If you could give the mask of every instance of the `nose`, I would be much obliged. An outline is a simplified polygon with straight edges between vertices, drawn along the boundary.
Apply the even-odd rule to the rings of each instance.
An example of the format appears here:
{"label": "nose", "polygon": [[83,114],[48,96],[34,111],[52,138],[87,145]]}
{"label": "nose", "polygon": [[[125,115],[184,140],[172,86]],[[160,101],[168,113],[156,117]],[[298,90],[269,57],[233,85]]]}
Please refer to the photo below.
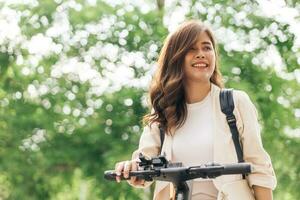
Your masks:
{"label": "nose", "polygon": [[204,54],[203,53],[199,51],[196,56],[196,58],[201,59],[205,58]]}

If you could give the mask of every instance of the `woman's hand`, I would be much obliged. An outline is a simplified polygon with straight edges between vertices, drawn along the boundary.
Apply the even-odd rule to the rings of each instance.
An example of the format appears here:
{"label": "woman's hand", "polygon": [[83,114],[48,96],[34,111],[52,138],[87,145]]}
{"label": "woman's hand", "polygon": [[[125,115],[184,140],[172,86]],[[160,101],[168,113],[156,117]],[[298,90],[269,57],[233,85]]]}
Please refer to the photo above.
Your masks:
{"label": "woman's hand", "polygon": [[[137,160],[132,160],[130,161],[124,161],[118,162],[115,166],[115,171],[117,175],[116,177],[116,181],[119,182],[121,181],[121,179],[120,177],[123,172],[124,179],[129,177],[129,172],[132,171],[138,171],[138,165]],[[132,185],[135,186],[143,186],[145,181],[146,180],[139,179],[136,177],[131,177],[131,179],[127,181]]]}
{"label": "woman's hand", "polygon": [[273,200],[272,190],[268,188],[263,187],[255,185],[253,185],[254,195],[255,193],[255,199],[258,200]]}

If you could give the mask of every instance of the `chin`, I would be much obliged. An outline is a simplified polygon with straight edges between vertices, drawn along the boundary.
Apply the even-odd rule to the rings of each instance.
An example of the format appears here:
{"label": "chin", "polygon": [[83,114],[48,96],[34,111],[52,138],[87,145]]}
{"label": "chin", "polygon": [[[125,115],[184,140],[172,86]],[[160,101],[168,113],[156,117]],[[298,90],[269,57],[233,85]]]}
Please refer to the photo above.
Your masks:
{"label": "chin", "polygon": [[210,82],[210,77],[194,77],[193,80],[193,82],[201,83],[204,84],[202,83],[206,83]]}

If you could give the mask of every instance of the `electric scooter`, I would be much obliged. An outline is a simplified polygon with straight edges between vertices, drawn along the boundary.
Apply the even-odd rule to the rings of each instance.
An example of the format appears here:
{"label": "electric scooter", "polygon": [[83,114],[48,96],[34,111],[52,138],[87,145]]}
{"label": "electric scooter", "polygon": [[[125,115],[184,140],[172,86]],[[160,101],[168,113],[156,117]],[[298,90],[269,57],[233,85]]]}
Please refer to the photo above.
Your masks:
{"label": "electric scooter", "polygon": [[[146,181],[151,181],[156,180],[163,181],[172,182],[175,190],[175,200],[191,200],[191,190],[189,186],[188,181],[198,178],[215,178],[222,175],[239,174],[245,175],[251,172],[251,165],[247,163],[226,164],[224,165],[214,163],[197,166],[186,167],[181,163],[172,163],[167,161],[166,157],[162,155],[149,159],[147,159],[144,155],[140,154],[139,157],[140,163],[138,161],[140,169],[137,171],[133,171],[129,172],[129,177],[125,179],[122,175],[120,176],[121,180],[128,180],[132,177],[136,177],[139,179],[143,179]],[[108,180],[115,181],[117,176],[114,170],[109,170],[104,172],[104,178]]]}

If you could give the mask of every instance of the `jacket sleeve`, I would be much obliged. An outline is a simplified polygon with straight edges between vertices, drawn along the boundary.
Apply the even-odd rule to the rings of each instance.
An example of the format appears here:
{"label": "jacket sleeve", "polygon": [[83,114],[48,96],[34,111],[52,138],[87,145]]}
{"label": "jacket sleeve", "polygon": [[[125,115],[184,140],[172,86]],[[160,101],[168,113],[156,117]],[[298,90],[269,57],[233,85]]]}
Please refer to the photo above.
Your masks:
{"label": "jacket sleeve", "polygon": [[249,174],[247,178],[250,186],[256,185],[269,188],[273,190],[275,189],[277,182],[275,174],[272,165],[270,157],[264,148],[262,143],[260,130],[260,126],[258,120],[258,114],[256,109],[254,105],[251,101],[249,97],[245,92],[241,91],[236,91],[237,103],[237,107],[242,120],[243,127],[241,133],[240,133],[243,150],[245,163],[246,162],[252,163],[253,169],[252,174]]}
{"label": "jacket sleeve", "polygon": [[[138,149],[133,152],[132,156],[132,160],[138,159],[140,153],[150,158],[158,155],[160,151],[161,145],[159,129],[157,124],[154,123],[150,126],[145,126],[142,134],[139,141],[139,145]],[[142,186],[135,186],[133,187],[145,188],[143,187],[148,187],[153,182],[144,182],[146,183]]]}

